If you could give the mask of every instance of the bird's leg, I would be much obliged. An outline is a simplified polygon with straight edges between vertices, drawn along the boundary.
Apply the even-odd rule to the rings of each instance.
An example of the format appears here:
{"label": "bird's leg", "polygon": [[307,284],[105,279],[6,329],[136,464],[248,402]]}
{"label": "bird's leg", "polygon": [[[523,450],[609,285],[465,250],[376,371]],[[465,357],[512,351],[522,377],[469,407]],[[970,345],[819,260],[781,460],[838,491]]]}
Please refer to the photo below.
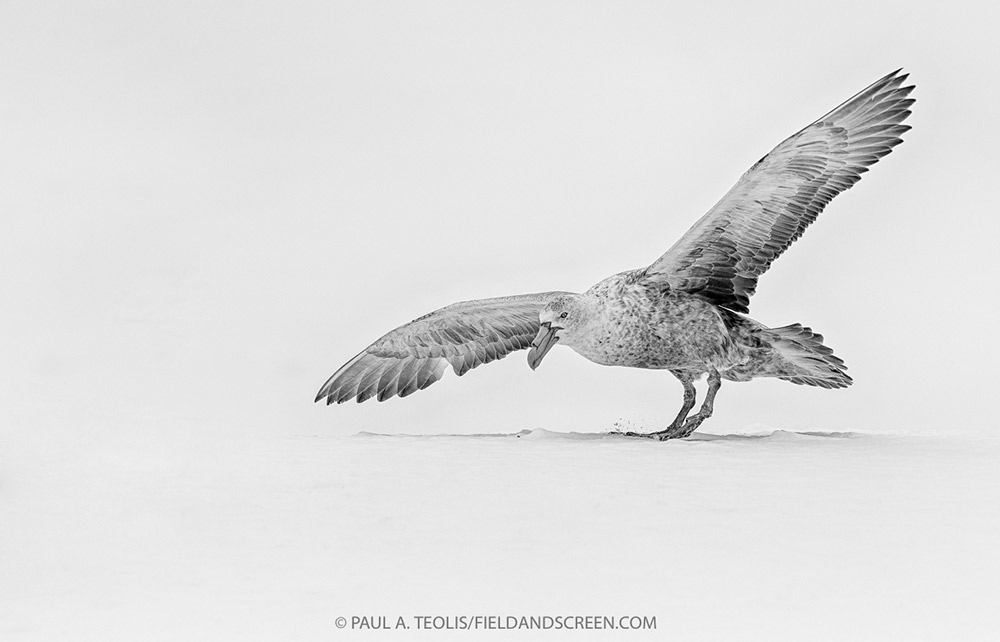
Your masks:
{"label": "bird's leg", "polygon": [[702,406],[696,414],[688,418],[675,436],[679,438],[685,438],[695,431],[701,424],[712,415],[714,407],[714,402],[716,395],[721,387],[721,376],[717,370],[713,370],[709,372],[708,381],[708,390]]}
{"label": "bird's leg", "polygon": [[688,380],[682,380],[683,388],[683,404],[678,414],[668,430],[678,428],[683,425],[691,410],[695,404],[696,400],[696,391],[692,381]]}
{"label": "bird's leg", "polygon": [[679,375],[675,372],[674,374],[680,379],[684,389],[683,398],[683,404],[677,416],[670,426],[663,430],[647,434],[649,437],[664,440],[673,438],[680,435],[678,434],[684,430],[685,421],[694,405],[696,400],[696,391],[691,377]]}

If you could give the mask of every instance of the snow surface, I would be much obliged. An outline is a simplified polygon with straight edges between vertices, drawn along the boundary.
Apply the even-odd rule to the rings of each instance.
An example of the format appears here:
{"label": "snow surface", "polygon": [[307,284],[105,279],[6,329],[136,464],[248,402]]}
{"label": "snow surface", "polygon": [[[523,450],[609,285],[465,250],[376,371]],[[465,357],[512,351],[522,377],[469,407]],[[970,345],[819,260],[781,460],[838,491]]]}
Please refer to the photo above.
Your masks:
{"label": "snow surface", "polygon": [[[81,435],[59,441],[7,439],[0,452],[0,640],[270,640],[407,639],[987,640],[997,629],[1000,474],[996,472],[1000,443],[992,439],[773,431],[728,435],[700,434],[689,440],[660,443],[605,434],[557,433],[539,429],[507,435],[238,437],[209,431]],[[360,632],[335,628],[336,617],[444,615],[655,615],[657,631]]]}

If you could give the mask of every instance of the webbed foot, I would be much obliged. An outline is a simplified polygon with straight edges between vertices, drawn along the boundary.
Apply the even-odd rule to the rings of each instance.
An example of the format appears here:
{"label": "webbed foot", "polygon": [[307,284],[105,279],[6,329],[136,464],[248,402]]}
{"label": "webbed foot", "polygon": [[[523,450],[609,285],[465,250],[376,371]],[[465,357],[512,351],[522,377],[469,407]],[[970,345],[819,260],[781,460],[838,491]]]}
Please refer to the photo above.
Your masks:
{"label": "webbed foot", "polygon": [[693,431],[696,426],[687,431],[687,422],[680,424],[673,424],[665,429],[650,433],[634,433],[635,436],[639,436],[660,441],[664,441],[672,439],[687,437]]}
{"label": "webbed foot", "polygon": [[672,439],[681,439],[689,437],[703,422],[708,416],[703,416],[699,413],[686,419],[683,423],[675,423],[663,430],[645,434],[635,433],[625,433],[631,436],[639,436],[664,441]]}

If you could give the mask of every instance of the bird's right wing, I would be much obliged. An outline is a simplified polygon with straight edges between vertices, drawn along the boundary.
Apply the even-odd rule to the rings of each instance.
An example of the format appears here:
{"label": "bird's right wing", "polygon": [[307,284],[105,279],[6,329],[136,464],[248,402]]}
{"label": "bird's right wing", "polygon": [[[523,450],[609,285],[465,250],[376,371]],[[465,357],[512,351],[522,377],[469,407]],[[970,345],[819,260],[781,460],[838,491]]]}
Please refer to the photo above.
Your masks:
{"label": "bird's right wing", "polygon": [[872,165],[902,141],[901,136],[910,127],[901,123],[908,117],[914,100],[908,97],[914,86],[902,86],[908,76],[897,71],[882,78],[828,114],[782,142],[741,177],[737,184],[662,256],[645,270],[649,279],[667,284],[673,289],[701,294],[716,304],[740,312],[749,312],[749,299],[756,289],[758,278],[787,247],[798,238],[835,196],[854,185]]}
{"label": "bird's right wing", "polygon": [[459,376],[482,364],[499,359],[514,351],[527,348],[539,330],[539,312],[548,300],[564,292],[547,292],[456,303],[423,316],[384,335],[336,371],[320,389],[315,401],[326,398],[327,404],[344,402],[352,398],[362,402],[374,396],[381,401],[396,395],[404,397],[439,380],[449,363]]}

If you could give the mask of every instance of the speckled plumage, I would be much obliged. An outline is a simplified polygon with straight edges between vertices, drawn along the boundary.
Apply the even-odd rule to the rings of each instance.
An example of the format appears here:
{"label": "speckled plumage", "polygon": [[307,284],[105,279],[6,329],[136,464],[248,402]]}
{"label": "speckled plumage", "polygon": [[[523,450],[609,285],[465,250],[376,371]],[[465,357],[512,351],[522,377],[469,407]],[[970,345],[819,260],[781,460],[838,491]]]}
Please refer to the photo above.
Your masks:
{"label": "speckled plumage", "polygon": [[[438,381],[449,363],[458,374],[530,346],[528,361],[533,370],[556,343],[567,345],[595,364],[669,370],[681,381],[684,391],[682,409],[668,428],[650,435],[663,439],[687,436],[711,415],[722,380],[747,381],[757,377],[775,377],[799,384],[838,388],[851,384],[843,363],[822,343],[823,337],[798,324],[771,329],[745,316],[760,275],[810,225],[834,196],[854,185],[868,168],[900,142],[913,99],[907,98],[914,86],[903,87],[906,76],[898,71],[884,77],[820,119],[782,142],[753,166],[722,199],[661,257],[645,268],[623,272],[604,279],[582,294],[551,292],[463,302],[443,308],[389,332],[335,372],[316,396],[328,403],[405,396]],[[695,403],[694,381],[708,374],[708,390],[700,411],[688,416]]]}

